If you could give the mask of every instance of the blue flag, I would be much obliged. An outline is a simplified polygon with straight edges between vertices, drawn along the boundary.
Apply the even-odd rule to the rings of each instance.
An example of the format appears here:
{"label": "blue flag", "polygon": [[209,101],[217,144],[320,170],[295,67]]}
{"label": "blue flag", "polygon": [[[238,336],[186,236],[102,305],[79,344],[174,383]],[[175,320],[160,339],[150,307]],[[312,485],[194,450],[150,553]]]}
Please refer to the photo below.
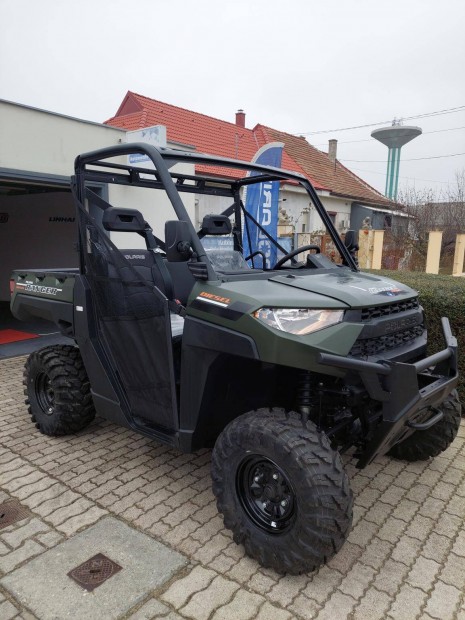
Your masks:
{"label": "blue flag", "polygon": [[[246,195],[245,208],[273,239],[277,239],[278,211],[279,181],[269,181],[248,186]],[[244,217],[243,238],[243,246],[244,258],[258,250],[262,251],[265,255],[268,267],[272,267],[277,262],[277,248],[250,219]],[[281,163],[284,144],[279,142],[274,142],[264,145],[254,156],[252,163],[280,167]],[[261,173],[251,171],[248,176],[256,176]],[[260,265],[260,257],[258,259]]]}

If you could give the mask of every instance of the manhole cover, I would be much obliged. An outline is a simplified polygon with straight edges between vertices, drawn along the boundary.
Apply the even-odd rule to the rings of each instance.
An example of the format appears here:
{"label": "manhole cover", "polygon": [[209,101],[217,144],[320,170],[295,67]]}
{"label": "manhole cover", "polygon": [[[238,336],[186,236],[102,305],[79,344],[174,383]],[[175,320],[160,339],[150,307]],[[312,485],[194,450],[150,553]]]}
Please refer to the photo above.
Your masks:
{"label": "manhole cover", "polygon": [[21,505],[16,499],[12,501],[8,501],[0,504],[0,530],[23,519],[31,515],[30,514],[29,510]]}
{"label": "manhole cover", "polygon": [[68,576],[78,583],[82,587],[88,591],[92,591],[122,569],[123,568],[104,555],[99,553],[69,572]]}

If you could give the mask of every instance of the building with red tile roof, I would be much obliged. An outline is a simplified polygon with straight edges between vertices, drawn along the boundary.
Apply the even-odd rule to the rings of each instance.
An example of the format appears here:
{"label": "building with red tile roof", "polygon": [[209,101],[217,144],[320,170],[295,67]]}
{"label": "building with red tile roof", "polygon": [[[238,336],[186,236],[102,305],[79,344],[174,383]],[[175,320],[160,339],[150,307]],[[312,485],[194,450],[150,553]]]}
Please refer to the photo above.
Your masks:
{"label": "building with red tile roof", "polygon": [[[329,153],[325,153],[314,147],[302,136],[297,136],[259,124],[252,129],[245,128],[245,113],[240,109],[236,114],[236,123],[229,122],[153,99],[128,91],[114,117],[104,123],[130,131],[157,125],[166,126],[169,140],[194,146],[200,152],[247,161],[251,161],[258,149],[269,142],[284,142],[282,167],[305,176],[312,182],[329,213],[334,216],[334,220],[341,230],[348,227],[352,204],[363,205],[388,211],[394,206],[388,199],[340,163],[336,157],[337,141],[330,141]],[[288,201],[284,213],[295,226],[295,231],[310,231],[321,227],[321,221],[305,200],[292,195],[292,187],[281,187],[282,200]],[[226,177],[241,173],[227,168],[208,168],[210,174]],[[199,165],[198,170],[204,172]]]}

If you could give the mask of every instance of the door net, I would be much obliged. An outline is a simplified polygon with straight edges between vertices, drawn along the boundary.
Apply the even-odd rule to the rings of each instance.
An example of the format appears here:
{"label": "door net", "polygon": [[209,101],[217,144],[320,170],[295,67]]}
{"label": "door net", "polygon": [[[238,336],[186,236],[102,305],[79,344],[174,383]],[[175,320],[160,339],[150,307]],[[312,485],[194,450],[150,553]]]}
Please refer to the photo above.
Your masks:
{"label": "door net", "polygon": [[95,303],[100,341],[110,358],[124,390],[132,415],[171,430],[175,427],[175,411],[176,407],[169,307],[167,298],[153,283],[143,279],[79,202],[80,233],[85,263],[85,271]]}

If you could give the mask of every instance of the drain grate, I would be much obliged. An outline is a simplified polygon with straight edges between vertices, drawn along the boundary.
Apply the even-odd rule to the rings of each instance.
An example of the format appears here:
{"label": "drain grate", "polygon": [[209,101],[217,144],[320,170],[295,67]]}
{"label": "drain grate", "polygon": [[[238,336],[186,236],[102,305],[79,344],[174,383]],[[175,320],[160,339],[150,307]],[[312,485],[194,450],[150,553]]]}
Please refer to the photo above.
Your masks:
{"label": "drain grate", "polygon": [[99,553],[80,565],[70,571],[67,575],[78,583],[82,587],[88,591],[92,591],[122,569],[123,568],[104,555]]}
{"label": "drain grate", "polygon": [[16,500],[12,500],[0,504],[0,530],[23,519],[27,518],[30,514],[29,510],[23,506]]}

